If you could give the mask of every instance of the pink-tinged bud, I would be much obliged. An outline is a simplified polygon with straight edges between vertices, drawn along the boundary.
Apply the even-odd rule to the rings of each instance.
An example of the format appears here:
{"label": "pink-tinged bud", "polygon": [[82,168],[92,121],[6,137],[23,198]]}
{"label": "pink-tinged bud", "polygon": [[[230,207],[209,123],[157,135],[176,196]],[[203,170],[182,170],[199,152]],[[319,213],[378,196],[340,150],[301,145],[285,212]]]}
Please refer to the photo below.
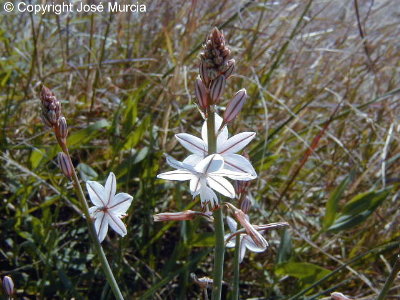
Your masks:
{"label": "pink-tinged bud", "polygon": [[235,61],[234,59],[230,59],[226,64],[226,68],[224,72],[223,73],[227,80],[231,75],[232,75],[235,69]]}
{"label": "pink-tinged bud", "polygon": [[68,133],[68,128],[67,123],[65,117],[60,117],[62,118],[59,118],[57,127],[56,129],[56,133],[59,138],[64,139],[67,137]]}
{"label": "pink-tinged bud", "polygon": [[343,294],[338,292],[333,292],[331,295],[331,299],[334,300],[350,300],[350,298],[349,298]]}
{"label": "pink-tinged bud", "polygon": [[247,195],[243,197],[243,199],[240,203],[240,209],[246,214],[248,213],[252,205],[252,203],[249,197]]}
{"label": "pink-tinged bud", "polygon": [[249,221],[248,216],[242,211],[230,203],[227,203],[228,207],[232,209],[234,216],[236,219],[244,228],[246,232],[252,239],[257,246],[257,247],[265,249],[268,247],[268,243],[266,240]]}
{"label": "pink-tinged bud", "polygon": [[40,96],[42,107],[42,118],[45,124],[50,127],[54,127],[57,126],[58,119],[60,118],[61,112],[61,107],[60,103],[56,98],[52,91],[46,87],[44,86],[43,85]]}
{"label": "pink-tinged bud", "polygon": [[[244,194],[242,193],[247,193],[247,190],[250,185],[250,181],[242,181],[238,180],[234,182],[234,186],[236,194],[239,195]],[[244,152],[243,156],[247,158]]]}
{"label": "pink-tinged bud", "polygon": [[208,85],[210,81],[208,74],[207,68],[204,62],[202,61],[201,60],[199,68],[199,72],[201,79],[206,87]]}
{"label": "pink-tinged bud", "polygon": [[7,294],[7,295],[11,297],[14,293],[14,284],[12,278],[8,276],[4,276],[3,279],[3,283],[2,281],[3,287],[4,289]]}
{"label": "pink-tinged bud", "polygon": [[196,81],[195,88],[195,92],[198,103],[201,109],[205,111],[208,107],[208,94],[207,89],[204,84],[202,80],[199,78],[197,78]]}
{"label": "pink-tinged bud", "polygon": [[219,31],[217,27],[214,27],[210,35],[210,40],[216,45],[221,46],[225,46],[225,40],[223,34]]}
{"label": "pink-tinged bud", "polygon": [[59,166],[62,172],[65,176],[69,178],[72,176],[73,172],[73,167],[68,157],[65,153],[61,152],[59,152],[57,158]]}
{"label": "pink-tinged bud", "polygon": [[182,212],[168,213],[162,213],[154,215],[153,216],[154,222],[172,221],[176,221],[191,220],[197,216],[203,216],[207,218],[212,219],[212,213],[193,211],[191,210],[187,210]]}
{"label": "pink-tinged bud", "polygon": [[52,128],[53,126],[47,118],[47,117],[43,111],[42,110],[41,117],[42,121],[47,127]]}
{"label": "pink-tinged bud", "polygon": [[226,79],[224,75],[222,75],[213,80],[213,81],[210,88],[210,96],[213,103],[217,103],[224,92],[225,87],[226,83]]}
{"label": "pink-tinged bud", "polygon": [[245,102],[247,98],[247,93],[245,89],[241,89],[236,93],[234,97],[229,103],[224,113],[223,117],[224,123],[228,123],[235,119],[239,113],[242,109]]}

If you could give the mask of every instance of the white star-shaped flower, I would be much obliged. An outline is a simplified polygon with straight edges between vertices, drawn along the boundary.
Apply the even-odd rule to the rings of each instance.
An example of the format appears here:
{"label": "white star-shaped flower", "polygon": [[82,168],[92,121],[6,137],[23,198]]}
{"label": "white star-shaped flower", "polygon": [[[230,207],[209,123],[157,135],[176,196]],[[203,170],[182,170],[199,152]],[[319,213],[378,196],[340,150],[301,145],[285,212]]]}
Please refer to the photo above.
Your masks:
{"label": "white star-shaped flower", "polygon": [[[221,155],[225,162],[225,169],[238,172],[247,173],[251,175],[253,179],[257,177],[257,174],[248,159],[236,153],[243,149],[255,136],[256,132],[243,132],[228,138],[228,128],[225,126],[218,135],[217,138],[217,149],[216,153]],[[176,138],[182,145],[184,147],[192,153],[194,153],[187,158],[188,163],[194,165],[203,159],[208,153],[207,122],[205,121],[202,127],[202,139],[186,133],[175,134]],[[223,121],[221,117],[215,114],[215,124],[216,134]]]}
{"label": "white star-shaped flower", "polygon": [[[255,244],[252,238],[248,235],[246,234],[242,234],[244,235],[240,235],[240,243],[239,256],[239,260],[240,264],[242,262],[247,249],[251,251],[252,252],[259,253],[263,252],[267,249],[268,245],[268,243],[266,243],[266,247],[260,247]],[[227,223],[232,233],[236,232],[237,228],[237,224],[235,220],[227,215]],[[236,244],[234,238],[232,241],[232,239],[227,242],[226,247],[233,248]],[[225,237],[225,241],[230,235],[232,234],[226,234]]]}
{"label": "white star-shaped flower", "polygon": [[235,194],[234,188],[232,185],[225,177],[236,180],[242,180],[244,181],[254,179],[247,173],[235,172],[224,168],[224,160],[222,156],[218,154],[213,154],[202,159],[193,166],[192,164],[187,162],[192,158],[189,157],[182,162],[176,160],[169,156],[167,156],[167,163],[177,170],[167,172],[159,174],[157,177],[162,179],[182,181],[190,180],[190,190],[193,196],[201,195],[200,196],[203,208],[209,204],[214,206],[219,202],[214,190],[227,197],[234,198]]}
{"label": "white star-shaped flower", "polygon": [[114,173],[111,172],[108,177],[104,187],[96,181],[87,181],[86,185],[91,202],[95,205],[88,210],[91,216],[95,221],[95,227],[99,241],[102,242],[107,234],[108,229],[108,225],[121,236],[124,236],[128,233],[125,225],[120,218],[126,216],[126,212],[131,204],[133,197],[126,193],[119,193],[115,196],[116,190],[116,179]]}

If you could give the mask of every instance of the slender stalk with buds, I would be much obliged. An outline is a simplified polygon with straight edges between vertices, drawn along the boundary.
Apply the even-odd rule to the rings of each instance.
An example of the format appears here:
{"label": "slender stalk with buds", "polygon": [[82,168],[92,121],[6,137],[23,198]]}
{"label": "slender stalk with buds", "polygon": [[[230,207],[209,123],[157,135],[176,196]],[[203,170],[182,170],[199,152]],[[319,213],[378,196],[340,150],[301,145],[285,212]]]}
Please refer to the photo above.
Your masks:
{"label": "slender stalk with buds", "polygon": [[77,195],[80,201],[82,210],[86,220],[91,238],[101,263],[103,271],[116,299],[123,299],[123,297],[109,264],[99,240],[85,196],[81,186],[71,159],[67,145],[67,141],[68,129],[66,119],[61,114],[61,105],[52,91],[43,85],[40,96],[42,109],[42,120],[47,126],[53,129],[57,140],[62,150],[58,155],[58,161],[60,168],[64,175],[72,180]]}

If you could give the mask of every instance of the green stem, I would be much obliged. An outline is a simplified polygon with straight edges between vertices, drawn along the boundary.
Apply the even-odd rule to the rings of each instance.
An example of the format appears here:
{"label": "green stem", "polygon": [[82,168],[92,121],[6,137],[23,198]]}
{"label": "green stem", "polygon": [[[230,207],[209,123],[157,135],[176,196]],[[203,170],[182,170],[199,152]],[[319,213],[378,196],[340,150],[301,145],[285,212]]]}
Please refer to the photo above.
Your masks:
{"label": "green stem", "polygon": [[72,163],[70,155],[65,143],[59,141],[60,145],[62,148],[63,152],[67,155],[73,171],[72,174],[72,178],[74,187],[82,206],[84,215],[88,226],[90,235],[96,251],[100,259],[101,264],[108,283],[112,290],[116,299],[120,300],[124,299],[117,283],[115,279],[110,266],[104,252],[102,247],[98,239],[94,225],[89,213],[89,208],[86,199],[75,170]]}
{"label": "green stem", "polygon": [[397,257],[395,263],[389,276],[386,281],[384,286],[377,299],[378,300],[382,300],[386,299],[387,295],[389,291],[390,287],[395,279],[397,275],[400,271],[400,255],[397,255]]}
{"label": "green stem", "polygon": [[[214,211],[215,242],[214,267],[213,283],[212,298],[214,300],[220,300],[221,298],[223,274],[225,243],[224,238],[224,229],[222,208],[220,207]],[[216,149],[215,120],[215,113],[212,106],[208,113],[207,123],[208,139],[208,154],[216,153]]]}
{"label": "green stem", "polygon": [[232,300],[238,300],[239,298],[239,283],[240,281],[239,276],[240,272],[239,263],[240,242],[240,234],[236,236],[235,248],[234,259],[234,272],[233,287]]}

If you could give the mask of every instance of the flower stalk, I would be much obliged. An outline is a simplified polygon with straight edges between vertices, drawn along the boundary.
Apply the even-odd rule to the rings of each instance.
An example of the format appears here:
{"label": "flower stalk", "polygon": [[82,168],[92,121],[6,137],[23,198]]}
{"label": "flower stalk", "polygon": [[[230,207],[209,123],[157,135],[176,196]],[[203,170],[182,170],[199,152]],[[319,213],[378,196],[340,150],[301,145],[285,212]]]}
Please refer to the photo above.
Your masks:
{"label": "flower stalk", "polygon": [[65,155],[63,155],[63,159],[67,159],[64,164],[69,167],[68,174],[71,177],[75,191],[81,204],[81,208],[86,220],[91,238],[98,256],[108,283],[113,291],[115,298],[119,300],[124,299],[117,283],[96,233],[95,227],[89,212],[89,208],[84,194],[71,159],[67,145],[67,139],[68,130],[65,118],[61,116],[61,105],[51,90],[44,86],[43,85],[40,97],[42,105],[42,119],[45,124],[46,125],[54,130],[57,141]]}
{"label": "flower stalk", "polygon": [[[212,299],[217,300],[221,299],[222,284],[223,276],[224,254],[225,248],[223,215],[221,206],[214,211],[215,242],[214,263],[213,290],[212,291]],[[215,153],[217,149],[216,141],[215,128],[215,113],[213,107],[210,107],[208,114],[207,123],[208,145],[208,155]]]}
{"label": "flower stalk", "polygon": [[241,242],[240,235],[237,235],[235,240],[234,265],[233,264],[234,272],[233,285],[232,300],[238,300],[239,298],[239,293],[240,273],[240,244]]}

